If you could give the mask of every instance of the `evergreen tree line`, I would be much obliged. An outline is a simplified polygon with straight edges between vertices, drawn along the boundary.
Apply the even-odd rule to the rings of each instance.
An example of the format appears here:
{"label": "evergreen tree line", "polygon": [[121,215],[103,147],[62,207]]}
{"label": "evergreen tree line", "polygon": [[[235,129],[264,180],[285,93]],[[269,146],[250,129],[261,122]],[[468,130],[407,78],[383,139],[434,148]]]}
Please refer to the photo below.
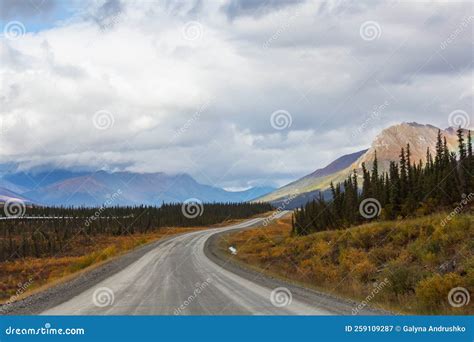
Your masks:
{"label": "evergreen tree line", "polygon": [[467,131],[467,140],[464,131],[460,127],[457,131],[458,143],[458,154],[449,151],[445,137],[438,131],[435,156],[427,148],[425,164],[422,160],[415,164],[411,159],[410,144],[402,148],[399,157],[399,163],[391,161],[387,172],[379,172],[376,153],[371,170],[367,170],[366,165],[362,163],[362,186],[358,187],[359,178],[356,170],[342,183],[330,184],[332,200],[326,201],[320,196],[294,212],[293,217],[293,234],[298,235],[304,235],[319,231],[338,229],[365,222],[380,216],[384,219],[394,219],[415,214],[422,215],[431,213],[438,209],[446,208],[458,202],[474,191],[474,160],[472,152],[472,142],[471,131]]}
{"label": "evergreen tree line", "polygon": [[93,244],[93,237],[101,235],[123,236],[151,232],[164,227],[177,227],[206,226],[219,223],[231,219],[241,219],[272,210],[272,205],[265,203],[202,203],[192,202],[187,204],[164,204],[160,207],[149,206],[84,208],[64,207],[43,207],[35,206],[25,208],[21,217],[0,220],[0,261],[11,260],[15,258],[51,256],[62,252],[65,246],[68,246],[71,239],[80,238]]}

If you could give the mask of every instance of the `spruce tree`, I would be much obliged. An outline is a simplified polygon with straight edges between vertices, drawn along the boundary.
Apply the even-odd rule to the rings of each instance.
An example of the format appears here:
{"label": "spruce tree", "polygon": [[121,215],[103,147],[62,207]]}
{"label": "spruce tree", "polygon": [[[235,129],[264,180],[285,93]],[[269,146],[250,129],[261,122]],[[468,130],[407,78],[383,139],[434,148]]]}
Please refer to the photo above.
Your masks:
{"label": "spruce tree", "polygon": [[380,200],[381,195],[380,194],[379,175],[378,170],[378,166],[377,151],[375,151],[374,155],[374,159],[372,167],[372,172],[370,180],[371,185],[372,195],[376,198]]}
{"label": "spruce tree", "polygon": [[400,170],[400,194],[401,198],[405,198],[407,193],[408,180],[407,171],[407,163],[405,155],[405,151],[404,148],[401,149],[399,166]]}

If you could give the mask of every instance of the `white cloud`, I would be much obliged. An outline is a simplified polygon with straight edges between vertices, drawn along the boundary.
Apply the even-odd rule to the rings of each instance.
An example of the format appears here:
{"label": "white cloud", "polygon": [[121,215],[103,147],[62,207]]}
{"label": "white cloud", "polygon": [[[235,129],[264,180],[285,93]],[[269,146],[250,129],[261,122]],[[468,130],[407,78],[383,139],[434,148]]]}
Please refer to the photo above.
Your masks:
{"label": "white cloud", "polygon": [[[472,25],[459,33],[459,26],[470,12],[470,4],[414,4],[397,2],[372,5],[332,1],[328,2],[268,3],[264,9],[241,7],[236,0],[227,6],[217,2],[156,2],[139,1],[118,3],[99,14],[100,6],[85,8],[59,26],[25,36],[13,41],[0,37],[0,114],[2,121],[0,140],[0,155],[3,161],[21,162],[23,167],[50,164],[66,167],[101,167],[142,171],[187,172],[202,181],[232,188],[238,188],[261,182],[282,184],[324,165],[342,154],[367,146],[378,130],[395,122],[414,121],[446,126],[448,114],[455,109],[472,110]],[[367,42],[359,36],[359,26],[367,20],[376,21],[382,29],[380,38]],[[288,111],[292,118],[292,126],[279,132],[270,125],[270,114],[281,109]],[[94,127],[94,114],[100,110],[112,113],[113,126],[100,131]],[[183,27],[190,22],[201,24],[196,40],[183,36]],[[365,124],[372,110],[386,101],[390,102],[377,119]],[[362,125],[366,131],[355,139],[346,138]],[[442,50],[439,45],[456,31],[456,37]]]}

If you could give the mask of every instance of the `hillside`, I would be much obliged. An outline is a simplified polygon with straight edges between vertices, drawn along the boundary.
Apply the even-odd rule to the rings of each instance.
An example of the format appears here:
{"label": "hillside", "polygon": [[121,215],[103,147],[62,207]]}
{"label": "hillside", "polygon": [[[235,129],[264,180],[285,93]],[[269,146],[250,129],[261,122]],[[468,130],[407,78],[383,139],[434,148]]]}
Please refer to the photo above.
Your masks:
{"label": "hillside", "polygon": [[[408,142],[411,148],[412,160],[417,162],[421,160],[425,163],[427,148],[434,154],[437,134],[439,128],[431,125],[424,125],[416,123],[402,123],[384,129],[374,140],[369,149],[345,156],[339,158],[325,168],[316,171],[293,182],[280,188],[275,191],[258,199],[264,201],[277,202],[297,195],[301,197],[304,193],[324,191],[329,188],[331,181],[336,183],[344,181],[347,177],[354,169],[358,171],[359,178],[361,176],[361,166],[364,161],[369,170],[371,168],[376,152],[380,171],[388,171],[389,162],[399,160],[400,148],[406,146]],[[443,137],[446,137],[448,148],[453,151],[457,149],[457,142],[456,131],[452,127],[445,130],[441,130]],[[339,167],[329,167],[334,164],[339,165]],[[339,162],[343,158],[345,162]],[[305,196],[311,198],[315,196]]]}
{"label": "hillside", "polygon": [[[303,202],[318,195],[320,192],[315,190],[325,189],[319,187],[315,187],[314,184],[318,184],[328,179],[330,179],[341,172],[343,172],[353,164],[357,160],[369,150],[363,150],[358,152],[357,152],[340,157],[323,168],[317,170],[312,173],[301,178],[257,199],[259,201],[269,201],[277,203],[290,196],[292,196],[291,204],[302,201]],[[292,195],[298,195],[294,199]]]}
{"label": "hillside", "polygon": [[[472,301],[463,306],[455,307],[449,304],[448,295],[453,288],[460,287],[467,289],[474,289],[474,216],[472,212],[458,215],[444,225],[439,224],[450,214],[446,212],[430,216],[394,221],[375,222],[341,230],[320,232],[301,237],[291,236],[291,218],[287,217],[273,222],[264,229],[259,228],[223,235],[218,242],[222,252],[227,254],[231,260],[273,276],[279,277],[335,295],[352,298],[358,302],[354,305],[353,314],[357,314],[363,301],[372,307],[386,309],[401,313],[424,314],[474,314],[474,305]],[[238,251],[232,256],[227,250],[231,245]]]}

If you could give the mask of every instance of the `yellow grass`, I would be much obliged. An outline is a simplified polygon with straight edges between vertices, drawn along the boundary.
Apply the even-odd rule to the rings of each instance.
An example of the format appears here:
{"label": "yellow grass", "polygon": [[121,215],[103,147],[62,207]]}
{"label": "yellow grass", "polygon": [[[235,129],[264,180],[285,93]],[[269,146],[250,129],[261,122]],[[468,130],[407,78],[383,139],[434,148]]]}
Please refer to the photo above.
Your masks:
{"label": "yellow grass", "polygon": [[441,213],[436,215],[396,221],[375,222],[343,230],[322,232],[300,237],[291,237],[291,219],[287,217],[274,222],[267,227],[226,234],[219,242],[221,248],[226,251],[231,245],[237,249],[237,255],[231,257],[237,261],[271,274],[327,292],[361,301],[371,294],[377,286],[384,285],[370,301],[371,306],[407,313],[446,314],[474,314],[474,298],[466,305],[456,308],[449,305],[448,292],[455,287],[464,287],[474,296],[474,214],[459,215],[442,227],[441,223],[448,213]]}
{"label": "yellow grass", "polygon": [[28,294],[38,291],[64,280],[70,279],[84,270],[88,270],[100,264],[137,247],[173,235],[203,229],[196,228],[163,228],[152,233],[123,236],[97,236],[88,244],[84,244],[81,240],[71,241],[73,245],[70,251],[54,257],[18,259],[10,262],[0,263],[0,299],[3,303],[21,298]]}
{"label": "yellow grass", "polygon": [[[203,227],[178,227],[162,228],[146,234],[136,234],[124,236],[112,236],[108,235],[89,237],[80,235],[68,242],[61,252],[53,257],[31,258],[22,258],[0,263],[0,303],[12,302],[31,294],[45,289],[60,282],[66,281],[92,269],[139,246],[171,236],[188,232],[229,225],[241,222],[248,219],[231,219],[215,225]],[[268,212],[251,217],[258,217],[269,216]]]}

